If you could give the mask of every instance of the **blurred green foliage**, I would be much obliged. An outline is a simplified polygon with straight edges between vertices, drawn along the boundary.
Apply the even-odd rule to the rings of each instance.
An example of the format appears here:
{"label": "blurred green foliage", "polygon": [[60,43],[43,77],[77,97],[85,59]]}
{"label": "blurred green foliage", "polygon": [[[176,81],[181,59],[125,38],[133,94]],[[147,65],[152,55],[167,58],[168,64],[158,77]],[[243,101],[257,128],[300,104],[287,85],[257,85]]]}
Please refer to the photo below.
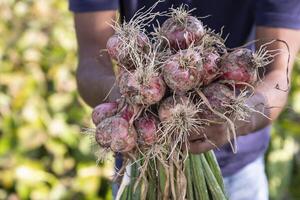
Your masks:
{"label": "blurred green foliage", "polygon": [[1,0],[0,5],[0,57],[1,61],[0,72],[0,187],[0,199],[52,199],[111,199],[111,189],[108,181],[112,174],[112,162],[98,167],[95,162],[95,158],[91,152],[91,145],[88,137],[84,137],[80,132],[80,127],[92,127],[89,115],[91,111],[79,98],[76,89],[75,75],[76,63],[76,42],[73,25],[72,15],[67,8],[67,1],[52,0],[42,1],[24,0],[20,1],[10,0]]}
{"label": "blurred green foliage", "polygon": [[300,142],[300,77],[300,61],[298,56],[295,64],[292,79],[292,84],[288,102],[286,108],[280,116],[278,120],[273,124],[272,133],[272,139],[266,160],[268,162],[266,167],[270,186],[270,196],[272,200],[276,200],[287,199],[296,200],[300,199],[300,150],[299,146]]}
{"label": "blurred green foliage", "polygon": [[[71,13],[67,10],[67,1],[51,0],[44,1],[24,0],[1,0],[0,5],[0,103],[0,199],[107,199],[111,199],[110,179],[112,174],[112,161],[100,166],[96,166],[89,138],[80,134],[80,127],[92,127],[89,115],[91,111],[80,99],[76,90],[75,74],[76,62],[76,43]],[[270,183],[270,196],[274,199],[300,199],[300,155],[299,151],[300,131],[300,90],[299,86],[300,80],[300,64],[297,63],[293,79],[293,85],[289,101],[289,106],[274,125],[271,144],[267,159],[267,167]]]}

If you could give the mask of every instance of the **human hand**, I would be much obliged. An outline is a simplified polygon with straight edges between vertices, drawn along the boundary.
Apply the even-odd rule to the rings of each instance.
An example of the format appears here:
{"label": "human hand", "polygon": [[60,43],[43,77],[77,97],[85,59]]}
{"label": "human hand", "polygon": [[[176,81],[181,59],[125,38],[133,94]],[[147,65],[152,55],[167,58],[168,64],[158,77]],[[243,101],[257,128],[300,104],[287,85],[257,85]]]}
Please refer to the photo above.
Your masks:
{"label": "human hand", "polygon": [[[206,126],[197,133],[191,133],[189,137],[188,137],[190,145],[189,146],[189,151],[192,153],[197,154],[201,153],[220,147],[229,142],[229,139],[232,139],[233,137],[232,131],[229,126],[229,123],[224,123],[222,124],[211,124]],[[241,135],[245,135],[263,128],[271,122],[270,117],[270,111],[267,107],[268,103],[264,96],[260,93],[256,92],[255,94],[246,100],[247,106],[252,109],[249,111],[249,115],[247,119],[243,120],[233,120],[232,122],[234,125],[235,131],[237,135],[235,136],[237,137]]]}
{"label": "human hand", "polygon": [[228,134],[229,134],[227,125],[226,124],[218,124],[214,125],[206,126],[202,129],[201,129],[199,133],[191,133],[189,137],[188,136],[189,144],[189,151],[194,154],[198,154],[206,152],[212,149],[214,149],[220,147],[225,144],[228,143]]}

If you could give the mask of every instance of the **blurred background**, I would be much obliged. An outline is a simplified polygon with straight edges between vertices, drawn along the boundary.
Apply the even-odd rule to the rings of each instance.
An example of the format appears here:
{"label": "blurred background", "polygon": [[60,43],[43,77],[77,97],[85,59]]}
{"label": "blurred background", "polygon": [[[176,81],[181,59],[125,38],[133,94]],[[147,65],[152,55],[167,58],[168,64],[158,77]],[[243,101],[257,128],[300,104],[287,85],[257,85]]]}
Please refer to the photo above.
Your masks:
{"label": "blurred background", "polygon": [[[80,133],[82,127],[93,127],[90,118],[91,109],[86,106],[80,98],[76,90],[75,72],[76,66],[76,43],[73,25],[72,15],[68,10],[67,1],[51,0],[44,1],[24,0],[0,0],[0,7],[0,199],[8,199],[12,200],[23,199],[111,199],[110,179],[112,174],[112,162],[96,165],[92,147],[89,138]],[[290,199],[300,199],[300,100],[300,61],[296,62],[294,71],[291,91],[288,106],[273,127],[271,144],[266,159],[270,190],[270,196],[272,200]]]}

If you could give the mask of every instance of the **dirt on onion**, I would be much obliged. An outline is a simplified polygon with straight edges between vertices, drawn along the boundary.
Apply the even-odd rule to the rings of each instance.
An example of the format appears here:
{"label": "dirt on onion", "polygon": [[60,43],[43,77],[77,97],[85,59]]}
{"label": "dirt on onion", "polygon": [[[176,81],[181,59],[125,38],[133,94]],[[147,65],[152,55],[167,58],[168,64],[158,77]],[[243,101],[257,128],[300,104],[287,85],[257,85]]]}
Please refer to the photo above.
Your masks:
{"label": "dirt on onion", "polygon": [[222,79],[232,81],[238,84],[239,83],[247,83],[253,85],[257,82],[258,78],[257,66],[255,65],[253,52],[249,49],[243,48],[241,48],[224,55],[221,59],[220,66],[221,64],[222,74]]}
{"label": "dirt on onion", "polygon": [[[217,83],[212,83],[207,86],[203,88],[202,93],[204,94],[208,101],[212,109],[228,117],[230,117],[230,116],[234,111],[230,105],[230,104],[234,103],[235,96],[234,92],[231,88],[224,84],[215,82]],[[206,104],[202,104],[202,112],[198,115],[202,118],[211,122],[215,122],[218,123],[226,121],[225,119],[217,115],[209,109],[208,108]]]}
{"label": "dirt on onion", "polygon": [[98,143],[103,147],[110,147],[110,149],[114,152],[122,152],[122,153],[131,151],[136,145],[137,134],[133,126],[131,126],[127,120],[121,117],[116,116],[112,116],[114,117],[107,118],[100,123],[97,127],[96,133],[95,137],[97,142]]}
{"label": "dirt on onion", "polygon": [[219,59],[220,57],[218,53],[214,51],[207,51],[209,52],[204,52],[202,58],[203,56],[203,64],[204,74],[202,79],[202,83],[203,85],[207,85],[211,83],[211,82],[215,80],[220,76],[221,72],[220,73]]}
{"label": "dirt on onion", "polygon": [[195,49],[191,48],[192,49],[182,50],[180,51],[168,59],[163,66],[163,74],[164,80],[168,86],[176,93],[183,93],[188,91],[198,86],[202,81],[204,74],[202,59],[199,52]]}
{"label": "dirt on onion", "polygon": [[166,88],[165,84],[161,76],[157,76],[155,75],[147,79],[145,78],[139,78],[139,75],[135,73],[133,74],[129,72],[122,72],[124,73],[120,76],[119,83],[120,93],[130,99],[132,103],[136,104],[145,105],[151,105],[159,102],[165,94]]}

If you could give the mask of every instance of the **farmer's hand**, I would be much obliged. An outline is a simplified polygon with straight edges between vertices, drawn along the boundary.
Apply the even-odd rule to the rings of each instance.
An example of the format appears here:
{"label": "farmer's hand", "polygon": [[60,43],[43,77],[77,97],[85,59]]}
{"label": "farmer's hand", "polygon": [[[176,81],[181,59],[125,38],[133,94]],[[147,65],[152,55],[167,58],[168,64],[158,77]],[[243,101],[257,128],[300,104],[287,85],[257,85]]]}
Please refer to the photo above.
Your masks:
{"label": "farmer's hand", "polygon": [[[191,153],[202,153],[208,151],[212,149],[218,148],[229,142],[229,138],[232,139],[233,135],[227,122],[223,124],[213,124],[205,127],[198,133],[190,133],[189,139],[190,145],[190,149],[189,149]],[[271,122],[269,117],[270,115],[270,110],[265,108],[269,107],[265,97],[261,93],[257,92],[246,101],[247,106],[254,110],[249,113],[249,117],[244,121],[237,120],[233,121],[235,128],[236,133],[236,137],[241,135],[245,135],[264,127]]]}
{"label": "farmer's hand", "polygon": [[[285,41],[289,45],[290,54],[286,53],[282,53],[276,56],[276,59],[268,66],[264,68],[264,78],[261,83],[256,86],[255,91],[255,95],[249,99],[248,104],[257,111],[250,114],[249,122],[234,122],[237,128],[236,133],[239,135],[245,135],[260,129],[268,125],[278,117],[286,103],[288,92],[287,90],[290,86],[290,82],[286,79],[290,80],[294,61],[300,48],[300,43],[299,30],[294,30],[282,28],[270,27],[264,27],[260,26],[256,28],[256,38],[259,39],[263,38],[271,40],[275,38]],[[195,153],[201,153],[215,148],[214,144],[218,147],[220,147],[228,142],[226,135],[226,129],[225,125],[213,125],[204,129],[203,131],[207,137],[207,139],[201,141],[202,135],[194,135],[190,137],[190,152]],[[286,49],[286,46],[282,43],[276,42],[268,46],[270,50],[279,49]],[[290,55],[290,61],[287,71],[287,65],[288,55]],[[257,43],[257,48],[258,50],[262,43]],[[259,114],[259,112],[263,113],[264,115]]]}
{"label": "farmer's hand", "polygon": [[189,151],[192,153],[197,154],[205,152],[215,148],[220,147],[228,142],[228,138],[227,134],[228,134],[227,130],[226,125],[212,125],[210,126],[206,126],[206,127],[202,129],[200,133],[192,133],[189,137],[189,144],[190,142]]}

